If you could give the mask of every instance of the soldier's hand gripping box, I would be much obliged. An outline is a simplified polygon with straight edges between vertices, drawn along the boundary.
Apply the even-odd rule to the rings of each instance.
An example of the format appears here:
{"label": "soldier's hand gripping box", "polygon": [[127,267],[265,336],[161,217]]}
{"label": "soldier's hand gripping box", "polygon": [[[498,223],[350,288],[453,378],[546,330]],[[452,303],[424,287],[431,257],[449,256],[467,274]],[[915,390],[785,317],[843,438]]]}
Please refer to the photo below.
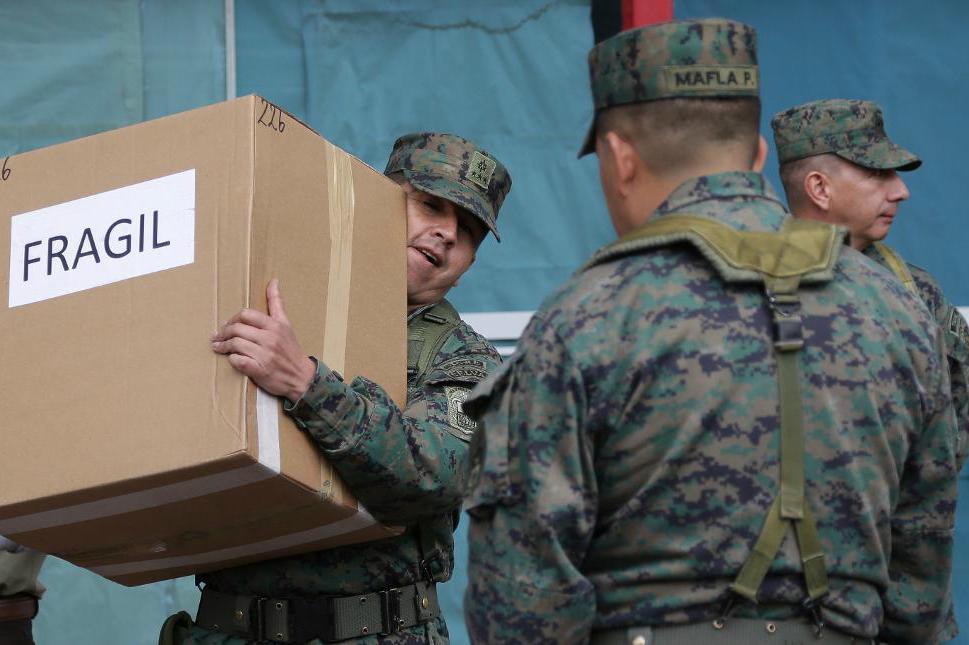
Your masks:
{"label": "soldier's hand gripping box", "polygon": [[348,378],[366,374],[403,405],[406,389],[405,196],[398,186],[261,98],[252,96],[6,158],[0,176],[0,251],[9,255],[0,267],[6,301],[0,307],[0,535],[130,585],[392,535],[361,508],[312,443],[283,412],[278,399],[263,392],[210,349],[209,339],[219,325],[246,306],[265,311],[267,281],[278,276],[290,319],[305,350]]}

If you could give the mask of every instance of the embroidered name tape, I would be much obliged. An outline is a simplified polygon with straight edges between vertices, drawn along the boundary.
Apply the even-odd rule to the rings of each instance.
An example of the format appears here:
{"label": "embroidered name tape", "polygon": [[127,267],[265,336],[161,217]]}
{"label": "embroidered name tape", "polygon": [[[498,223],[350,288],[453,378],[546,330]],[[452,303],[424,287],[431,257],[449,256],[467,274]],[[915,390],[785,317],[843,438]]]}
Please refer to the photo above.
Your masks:
{"label": "embroidered name tape", "polygon": [[759,88],[758,70],[757,66],[718,66],[686,65],[684,66],[664,66],[659,71],[659,78],[666,91],[674,91],[680,94],[687,93],[704,94],[714,92],[726,92],[742,94],[755,94]]}

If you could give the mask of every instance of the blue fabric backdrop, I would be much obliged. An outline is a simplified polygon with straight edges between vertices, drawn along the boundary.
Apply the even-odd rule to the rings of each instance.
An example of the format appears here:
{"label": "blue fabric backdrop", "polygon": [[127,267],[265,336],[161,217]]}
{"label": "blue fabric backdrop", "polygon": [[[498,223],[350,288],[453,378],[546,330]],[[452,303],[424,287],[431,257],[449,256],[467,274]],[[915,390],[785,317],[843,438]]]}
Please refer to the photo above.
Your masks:
{"label": "blue fabric backdrop", "polygon": [[[530,310],[612,234],[599,191],[595,158],[574,159],[591,114],[585,58],[592,41],[588,3],[582,0],[494,0],[474,3],[443,0],[236,0],[237,93],[260,93],[310,124],[325,136],[381,170],[395,136],[419,129],[451,130],[479,141],[509,166],[515,183],[500,219],[505,243],[485,242],[475,268],[452,294],[461,311]],[[961,107],[969,102],[963,71],[969,57],[962,38],[969,6],[957,0],[916,3],[888,0],[769,2],[753,0],[676,0],[677,17],[723,15],[753,23],[760,31],[765,133],[772,113],[803,101],[834,96],[869,98],[883,104],[890,135],[925,159],[924,167],[905,176],[914,196],[903,207],[889,239],[907,258],[930,269],[956,304],[969,305],[969,283],[963,279],[969,233],[963,224]],[[99,0],[82,4],[66,0],[0,1],[0,156],[223,100],[225,83],[224,0]],[[188,578],[129,590],[57,561],[47,563],[41,578],[50,588],[36,627],[39,644],[154,644],[161,619],[178,608],[194,609],[198,593]],[[466,643],[460,613],[466,554],[464,521],[457,534],[459,569],[441,596],[456,643]],[[969,552],[957,551],[955,590],[960,623],[969,626]],[[969,527],[964,504],[960,507],[959,541]],[[773,155],[767,169],[778,189]]]}

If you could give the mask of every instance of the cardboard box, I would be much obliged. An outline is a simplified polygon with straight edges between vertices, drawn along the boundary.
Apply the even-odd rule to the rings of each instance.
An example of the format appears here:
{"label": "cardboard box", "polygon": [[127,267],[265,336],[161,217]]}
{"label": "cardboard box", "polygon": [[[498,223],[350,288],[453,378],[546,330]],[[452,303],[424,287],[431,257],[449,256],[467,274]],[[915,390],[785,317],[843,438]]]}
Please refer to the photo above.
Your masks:
{"label": "cardboard box", "polygon": [[395,534],[396,530],[381,526],[361,508],[307,436],[283,413],[278,400],[259,390],[210,349],[209,338],[219,325],[245,306],[266,311],[265,285],[278,276],[289,316],[305,349],[350,379],[361,373],[379,383],[402,405],[406,395],[405,197],[400,187],[261,98],[252,96],[10,157],[0,170],[0,250],[10,255],[0,266],[7,302],[0,306],[0,535],[67,560],[123,584],[132,585]]}

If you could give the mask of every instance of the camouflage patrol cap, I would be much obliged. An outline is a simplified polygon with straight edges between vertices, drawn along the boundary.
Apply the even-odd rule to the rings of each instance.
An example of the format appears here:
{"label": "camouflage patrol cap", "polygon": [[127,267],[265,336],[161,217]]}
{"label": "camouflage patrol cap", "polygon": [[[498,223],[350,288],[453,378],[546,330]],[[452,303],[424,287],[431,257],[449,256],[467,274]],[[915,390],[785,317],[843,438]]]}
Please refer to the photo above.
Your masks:
{"label": "camouflage patrol cap", "polygon": [[400,171],[415,188],[448,200],[466,209],[483,221],[500,242],[500,237],[497,228],[498,211],[511,187],[512,180],[504,165],[473,142],[453,134],[426,132],[403,135],[395,143],[385,170],[386,176]]}
{"label": "camouflage patrol cap", "polygon": [[[596,114],[609,107],[669,98],[717,98],[759,95],[759,78],[757,62],[755,29],[745,24],[724,19],[704,19],[666,22],[620,33],[598,44],[590,51],[588,59],[591,86]],[[595,121],[594,119],[578,156],[593,152],[595,147]]]}
{"label": "camouflage patrol cap", "polygon": [[882,112],[876,104],[869,101],[846,99],[830,99],[806,103],[776,114],[771,122],[780,164],[816,155],[831,153],[866,168],[877,169],[914,170],[922,164],[921,160],[915,155],[892,142],[885,133]]}

